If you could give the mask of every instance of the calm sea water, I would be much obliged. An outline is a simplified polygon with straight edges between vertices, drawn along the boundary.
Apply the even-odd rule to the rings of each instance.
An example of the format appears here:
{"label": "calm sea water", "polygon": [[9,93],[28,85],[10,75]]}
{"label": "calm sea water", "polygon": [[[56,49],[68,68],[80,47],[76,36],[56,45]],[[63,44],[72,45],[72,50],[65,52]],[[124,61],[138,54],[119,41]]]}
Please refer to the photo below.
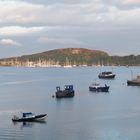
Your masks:
{"label": "calm sea water", "polygon": [[[132,75],[131,73],[133,72],[133,77],[137,76],[140,72],[140,67],[113,67],[113,72],[116,73],[116,80],[104,80],[98,79],[97,75],[102,71],[107,70],[112,70],[112,67],[106,67],[98,68],[94,67],[84,68],[72,68],[68,69],[60,68],[20,68],[4,67],[0,67],[0,139],[3,140],[50,140],[140,140],[140,87],[128,87],[126,84],[127,79],[131,79]],[[11,120],[14,114],[18,114],[21,112],[27,112],[29,111],[33,112],[37,114],[44,113],[48,113],[47,121],[43,123],[16,123],[14,124]],[[75,89],[75,97],[71,99],[62,99],[58,100],[52,97],[53,94],[55,94],[55,86],[62,86],[66,84],[73,84]],[[110,85],[110,89],[109,93],[92,93],[88,91],[89,85],[96,81],[102,84]]]}

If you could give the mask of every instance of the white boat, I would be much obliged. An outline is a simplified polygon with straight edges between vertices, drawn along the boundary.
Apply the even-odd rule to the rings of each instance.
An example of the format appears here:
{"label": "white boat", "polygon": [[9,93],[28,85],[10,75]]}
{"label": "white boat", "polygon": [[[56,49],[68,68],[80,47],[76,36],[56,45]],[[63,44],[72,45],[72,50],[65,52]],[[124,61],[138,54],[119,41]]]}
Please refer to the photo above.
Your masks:
{"label": "white boat", "polygon": [[25,112],[27,113],[22,113],[22,117],[19,117],[15,115],[14,116],[12,119],[12,121],[35,121],[44,120],[46,118],[47,114],[42,114],[36,115],[30,112]]}

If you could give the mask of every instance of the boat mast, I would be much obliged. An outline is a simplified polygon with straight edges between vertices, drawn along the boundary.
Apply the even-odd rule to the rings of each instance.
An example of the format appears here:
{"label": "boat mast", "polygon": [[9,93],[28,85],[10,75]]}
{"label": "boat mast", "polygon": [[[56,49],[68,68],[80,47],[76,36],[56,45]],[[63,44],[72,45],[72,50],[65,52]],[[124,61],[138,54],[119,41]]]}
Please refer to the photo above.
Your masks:
{"label": "boat mast", "polygon": [[133,71],[131,69],[131,79],[133,79]]}

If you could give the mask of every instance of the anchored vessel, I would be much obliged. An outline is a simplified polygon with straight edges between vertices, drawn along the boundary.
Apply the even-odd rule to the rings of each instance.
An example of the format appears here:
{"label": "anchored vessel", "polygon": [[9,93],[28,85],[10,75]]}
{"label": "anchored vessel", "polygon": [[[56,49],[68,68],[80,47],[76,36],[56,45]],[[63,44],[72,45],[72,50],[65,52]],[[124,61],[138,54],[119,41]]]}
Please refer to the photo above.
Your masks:
{"label": "anchored vessel", "polygon": [[56,87],[56,91],[57,89],[56,94],[56,98],[60,98],[69,97],[74,97],[74,92],[73,85],[65,85],[64,88],[64,90],[61,90],[59,86]]}
{"label": "anchored vessel", "polygon": [[34,114],[30,112],[25,112],[27,113],[22,113],[22,117],[19,117],[15,115],[14,116],[12,119],[12,121],[40,121],[45,119],[47,115],[48,114],[44,114],[34,115]]}
{"label": "anchored vessel", "polygon": [[108,92],[109,90],[109,85],[108,87],[105,83],[105,86],[100,86],[100,84],[96,83],[95,83],[90,86],[89,87],[89,91],[96,92]]}
{"label": "anchored vessel", "polygon": [[127,80],[127,85],[130,86],[128,85],[133,86],[140,86],[140,76],[135,77],[137,78],[131,80]]}
{"label": "anchored vessel", "polygon": [[101,72],[98,76],[99,78],[106,79],[111,79],[115,78],[115,74],[114,74],[110,71],[108,72]]}

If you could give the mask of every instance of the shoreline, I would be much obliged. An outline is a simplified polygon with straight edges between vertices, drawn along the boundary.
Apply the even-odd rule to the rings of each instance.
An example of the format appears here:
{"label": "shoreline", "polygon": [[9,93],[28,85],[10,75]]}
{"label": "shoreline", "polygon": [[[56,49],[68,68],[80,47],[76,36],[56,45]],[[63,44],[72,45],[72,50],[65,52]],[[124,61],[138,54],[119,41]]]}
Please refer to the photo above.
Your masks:
{"label": "shoreline", "polygon": [[58,66],[60,65],[56,66],[58,65],[44,66],[21,66],[11,65],[7,66],[9,65],[6,66],[0,65],[0,67],[9,67],[24,68],[63,68],[67,69],[76,68],[82,68],[95,67],[95,68],[102,67],[127,67],[125,68],[134,67],[140,67],[139,65],[130,66],[120,65],[122,66],[118,65],[119,66],[115,65],[113,65],[107,66],[109,65],[105,66],[107,65],[101,66],[97,65],[99,66],[94,65],[90,66],[86,65],[72,66],[73,65],[63,66]]}

